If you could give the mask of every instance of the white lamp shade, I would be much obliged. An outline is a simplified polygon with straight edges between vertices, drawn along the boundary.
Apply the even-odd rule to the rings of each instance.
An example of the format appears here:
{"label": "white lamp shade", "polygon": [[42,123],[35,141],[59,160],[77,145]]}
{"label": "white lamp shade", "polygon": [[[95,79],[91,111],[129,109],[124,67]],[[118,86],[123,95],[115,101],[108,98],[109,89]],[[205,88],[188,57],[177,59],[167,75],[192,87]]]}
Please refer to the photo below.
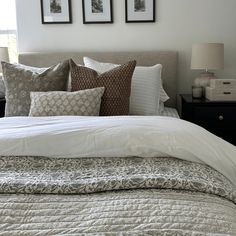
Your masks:
{"label": "white lamp shade", "polygon": [[[8,47],[0,47],[0,62],[2,61],[9,62],[9,60]],[[0,72],[1,74],[2,72],[2,67],[0,63]]]}
{"label": "white lamp shade", "polygon": [[192,48],[192,50],[191,69],[203,69],[207,71],[208,70],[214,70],[223,69],[224,67],[224,44],[220,43],[202,43],[200,44],[194,44]]}

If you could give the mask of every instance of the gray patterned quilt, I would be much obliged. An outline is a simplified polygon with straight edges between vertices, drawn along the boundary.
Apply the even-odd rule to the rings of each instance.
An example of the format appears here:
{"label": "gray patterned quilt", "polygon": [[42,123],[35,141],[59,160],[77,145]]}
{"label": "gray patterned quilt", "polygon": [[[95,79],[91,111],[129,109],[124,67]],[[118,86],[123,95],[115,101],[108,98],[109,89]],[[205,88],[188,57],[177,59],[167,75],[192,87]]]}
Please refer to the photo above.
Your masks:
{"label": "gray patterned quilt", "polygon": [[185,161],[173,158],[142,158],[138,157],[120,158],[95,158],[61,159],[38,157],[0,157],[0,235],[143,235],[236,235],[236,190],[230,181],[221,174],[207,165]]}

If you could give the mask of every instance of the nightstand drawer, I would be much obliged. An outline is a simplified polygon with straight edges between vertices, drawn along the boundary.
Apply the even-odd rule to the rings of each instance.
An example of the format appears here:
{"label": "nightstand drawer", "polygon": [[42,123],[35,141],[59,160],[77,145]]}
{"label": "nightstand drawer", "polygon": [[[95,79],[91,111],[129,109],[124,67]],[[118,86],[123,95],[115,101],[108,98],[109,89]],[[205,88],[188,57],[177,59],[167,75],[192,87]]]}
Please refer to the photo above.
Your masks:
{"label": "nightstand drawer", "polygon": [[203,99],[193,99],[191,95],[181,95],[182,100],[182,119],[192,122],[201,126],[216,135],[235,145],[236,145],[236,101],[212,102],[207,99],[201,98]]}
{"label": "nightstand drawer", "polygon": [[206,106],[207,107],[201,106],[196,106],[194,109],[194,119],[196,123],[201,124],[207,124],[210,126],[220,125],[224,125],[229,126],[233,124],[235,127],[236,121],[236,108],[235,106],[229,107],[231,106],[225,107],[226,106],[222,107],[218,106],[217,107],[211,106],[212,107]]}

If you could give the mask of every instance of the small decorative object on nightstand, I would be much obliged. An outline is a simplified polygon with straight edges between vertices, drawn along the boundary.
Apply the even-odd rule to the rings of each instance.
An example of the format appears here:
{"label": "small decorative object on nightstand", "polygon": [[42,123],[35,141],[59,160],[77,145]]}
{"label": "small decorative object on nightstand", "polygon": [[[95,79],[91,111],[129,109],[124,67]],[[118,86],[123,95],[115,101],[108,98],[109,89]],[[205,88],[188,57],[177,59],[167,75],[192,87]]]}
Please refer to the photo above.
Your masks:
{"label": "small decorative object on nightstand", "polygon": [[192,97],[195,98],[199,98],[197,99],[202,98],[203,94],[203,87],[196,86],[192,86]]}
{"label": "small decorative object on nightstand", "polygon": [[[204,88],[210,85],[210,79],[215,78],[215,76],[213,72],[209,72],[209,70],[216,70],[223,69],[224,67],[224,44],[220,43],[202,43],[200,44],[194,44],[192,48],[192,50],[191,69],[198,70],[205,70],[205,72],[201,73],[199,77],[195,79],[194,84],[194,85],[199,87],[201,86]],[[204,93],[205,95],[205,90]]]}
{"label": "small decorative object on nightstand", "polygon": [[236,101],[232,102],[228,101],[220,102],[214,102],[204,98],[200,99],[193,99],[191,95],[180,95],[182,102],[182,119],[186,120],[199,125],[203,127],[218,136],[235,145],[236,145]]}

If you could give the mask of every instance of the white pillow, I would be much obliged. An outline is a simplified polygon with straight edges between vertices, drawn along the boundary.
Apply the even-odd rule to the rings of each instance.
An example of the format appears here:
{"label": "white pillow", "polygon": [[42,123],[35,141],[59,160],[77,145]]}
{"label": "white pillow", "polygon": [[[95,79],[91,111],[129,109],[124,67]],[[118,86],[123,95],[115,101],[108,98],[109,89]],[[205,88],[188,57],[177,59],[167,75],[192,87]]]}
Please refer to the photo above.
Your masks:
{"label": "white pillow", "polygon": [[[130,106],[130,115],[155,115],[159,114],[159,103],[161,92],[160,93],[161,85],[161,77],[162,65],[158,64],[150,67],[136,66],[132,79],[131,87]],[[99,73],[103,73],[116,67],[120,65],[116,64],[108,63],[102,63],[94,60],[84,56],[84,62],[85,66],[95,70]]]}

